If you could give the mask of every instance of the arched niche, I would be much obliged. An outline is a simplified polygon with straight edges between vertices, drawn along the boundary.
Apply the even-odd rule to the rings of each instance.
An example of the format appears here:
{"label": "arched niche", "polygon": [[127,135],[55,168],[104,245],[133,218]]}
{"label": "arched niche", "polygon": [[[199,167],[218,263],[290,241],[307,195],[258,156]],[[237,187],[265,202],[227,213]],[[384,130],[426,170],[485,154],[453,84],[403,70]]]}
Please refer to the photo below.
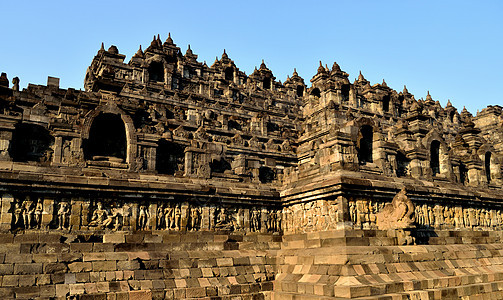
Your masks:
{"label": "arched niche", "polygon": [[427,152],[428,166],[431,171],[431,176],[441,176],[451,180],[453,175],[451,163],[447,145],[439,133],[435,130],[428,133],[423,140],[423,144],[428,151]]}
{"label": "arched niche", "polygon": [[225,80],[229,81],[233,81],[234,79],[234,69],[231,67],[227,67],[224,72]]}
{"label": "arched niche", "polygon": [[271,89],[271,78],[267,77],[266,76],[263,80],[263,88],[266,89]]}
{"label": "arched niche", "polygon": [[154,61],[149,65],[148,70],[149,77],[149,81],[156,82],[165,82],[164,73],[164,67],[162,63],[160,62]]}
{"label": "arched niche", "polygon": [[168,64],[162,56],[158,55],[154,55],[154,56],[149,58],[145,60],[143,66],[146,70],[148,75],[148,81],[153,82],[163,83],[167,83],[167,74]]}
{"label": "arched niche", "polygon": [[434,176],[436,176],[440,174],[440,142],[437,140],[433,140],[430,144],[430,158],[429,162],[433,177]]}
{"label": "arched niche", "polygon": [[357,140],[357,150],[358,160],[360,164],[373,163],[373,134],[374,134],[372,126],[368,125],[362,125],[359,129]]}
{"label": "arched niche", "polygon": [[497,155],[495,149],[489,144],[485,144],[479,149],[478,153],[483,163],[483,170],[487,184],[499,184],[501,181],[501,167],[500,160]]}
{"label": "arched niche", "polygon": [[[135,129],[132,118],[123,111],[113,102],[109,102],[105,105],[99,106],[95,110],[91,111],[86,115],[82,132],[82,145],[84,157],[87,161],[98,160],[106,160],[116,162],[124,162],[128,164],[130,169],[136,157],[137,148],[136,135]],[[111,142],[107,142],[103,145],[90,145],[95,141],[107,138],[106,137],[112,138],[115,142],[113,142],[116,146],[113,150],[108,150],[102,149],[104,145],[110,145]],[[123,147],[125,141],[125,151]],[[93,135],[98,133],[98,136]]]}
{"label": "arched niche", "polygon": [[90,128],[89,137],[84,144],[84,158],[87,160],[125,162],[127,155],[127,143],[126,132],[124,123],[119,115],[110,113],[101,113],[95,117]]}
{"label": "arched niche", "polygon": [[15,128],[13,132],[11,144],[9,149],[9,153],[13,160],[21,162],[33,161],[46,162],[52,160],[52,149],[51,147],[54,143],[54,138],[44,126],[24,123],[20,123],[15,126]]}
{"label": "arched niche", "polygon": [[398,178],[399,177],[405,177],[411,174],[409,169],[410,163],[410,159],[407,158],[405,153],[402,151],[398,151],[396,156],[397,168],[396,173]]}
{"label": "arched niche", "polygon": [[389,95],[385,95],[382,100],[382,108],[384,113],[386,113],[390,112],[390,97]]}
{"label": "arched niche", "polygon": [[350,91],[350,85],[348,84],[343,84],[341,88],[342,101],[344,102],[349,101]]}
{"label": "arched niche", "polygon": [[302,97],[304,94],[304,86],[300,85],[297,85],[296,89],[296,93],[298,97]]}
{"label": "arched niche", "polygon": [[489,151],[487,151],[484,156],[484,168],[486,176],[487,183],[490,184],[493,178],[492,179],[491,164],[491,159],[492,153]]}
{"label": "arched niche", "polygon": [[313,96],[318,98],[321,97],[321,92],[319,88],[315,88],[311,90],[310,94],[313,95]]}

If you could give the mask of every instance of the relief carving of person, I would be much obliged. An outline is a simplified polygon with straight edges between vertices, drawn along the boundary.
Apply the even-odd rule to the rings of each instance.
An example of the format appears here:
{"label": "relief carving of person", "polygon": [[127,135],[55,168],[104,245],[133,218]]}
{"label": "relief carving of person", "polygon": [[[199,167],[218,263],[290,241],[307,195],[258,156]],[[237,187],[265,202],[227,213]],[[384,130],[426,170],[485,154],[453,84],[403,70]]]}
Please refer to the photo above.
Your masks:
{"label": "relief carving of person", "polygon": [[37,228],[41,228],[43,208],[42,199],[38,199],[38,200],[36,203],[34,213],[34,218],[35,226],[37,226]]}
{"label": "relief carving of person", "polygon": [[57,213],[58,217],[58,229],[63,230],[61,229],[67,228],[67,219],[69,214],[68,203],[66,202],[62,202],[59,204],[59,208]]}
{"label": "relief carving of person", "polygon": [[170,204],[164,209],[165,225],[167,230],[168,230],[174,227],[174,209],[172,205]]}
{"label": "relief carving of person", "polygon": [[175,208],[175,226],[176,230],[180,230],[181,228],[181,218],[182,216],[181,205],[177,205]]}
{"label": "relief carving of person", "polygon": [[13,209],[14,219],[14,226],[17,226],[21,218],[22,213],[23,209],[21,206],[21,203],[16,201],[14,205],[14,211]]}
{"label": "relief carving of person", "polygon": [[91,220],[89,224],[89,226],[93,226],[94,227],[99,226],[103,226],[104,225],[108,215],[107,211],[104,208],[103,210],[103,206],[102,202],[98,202],[97,205],[96,209],[93,212]]}
{"label": "relief carving of person", "polygon": [[31,228],[33,221],[33,216],[34,214],[35,208],[32,201],[30,196],[27,196],[25,201],[23,203],[22,208],[22,212],[24,227],[26,229],[31,229]]}
{"label": "relief carving of person", "polygon": [[157,224],[156,222],[157,229],[162,229],[164,220],[164,216],[165,208],[164,209],[163,205],[159,205],[157,209]]}
{"label": "relief carving of person", "polygon": [[190,212],[191,214],[191,230],[196,230],[200,228],[201,215],[200,208],[196,207],[192,207]]}
{"label": "relief carving of person", "polygon": [[142,230],[148,230],[148,222],[150,218],[150,214],[148,211],[146,206],[145,205],[141,205],[139,209],[138,220],[139,229]]}

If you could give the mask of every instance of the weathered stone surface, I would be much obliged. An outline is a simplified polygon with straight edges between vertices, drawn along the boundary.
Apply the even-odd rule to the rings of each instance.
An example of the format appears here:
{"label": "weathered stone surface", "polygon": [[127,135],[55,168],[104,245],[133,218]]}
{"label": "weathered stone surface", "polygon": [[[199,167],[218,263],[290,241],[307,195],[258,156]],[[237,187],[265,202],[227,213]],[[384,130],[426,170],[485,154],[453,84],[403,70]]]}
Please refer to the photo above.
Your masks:
{"label": "weathered stone surface", "polygon": [[503,298],[501,284],[503,277],[503,206],[502,199],[503,107],[489,106],[474,116],[464,109],[460,112],[449,102],[444,108],[429,95],[419,101],[405,89],[399,93],[383,83],[371,85],[361,73],[353,83],[336,62],[331,69],[320,64],[309,88],[296,71],[282,83],[263,62],[250,76],[241,71],[225,51],[211,66],[199,62],[190,47],[184,55],[169,36],[164,43],[156,36],[145,52],[140,48],[127,64],[115,45],[98,51],[86,73],[83,90],[59,89],[59,79],[50,77],[47,86],[30,84],[21,91],[16,77],[10,89],[6,73],[0,76],[0,298],[149,299],[299,299],[340,297],[351,298]]}

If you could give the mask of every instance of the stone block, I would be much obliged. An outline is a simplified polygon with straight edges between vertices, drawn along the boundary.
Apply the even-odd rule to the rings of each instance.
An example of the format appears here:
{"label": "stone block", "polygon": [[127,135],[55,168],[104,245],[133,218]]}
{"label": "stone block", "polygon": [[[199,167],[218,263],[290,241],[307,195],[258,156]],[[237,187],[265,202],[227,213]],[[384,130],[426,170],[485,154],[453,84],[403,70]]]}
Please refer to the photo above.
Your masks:
{"label": "stone block", "polygon": [[36,263],[54,263],[58,261],[58,254],[48,253],[35,253],[37,254],[33,254],[32,260]]}
{"label": "stone block", "polygon": [[67,272],[67,265],[63,263],[44,263],[43,266],[44,273],[50,273],[48,274],[57,273],[62,273]]}
{"label": "stone block", "polygon": [[85,293],[85,284],[81,283],[78,283],[74,284],[69,284],[69,291],[70,295],[80,295]]}
{"label": "stone block", "polygon": [[93,261],[92,263],[92,267],[94,271],[115,271],[117,267],[117,265],[115,261]]}
{"label": "stone block", "polygon": [[0,275],[6,275],[13,274],[14,270],[14,264],[0,264]]}
{"label": "stone block", "polygon": [[19,285],[20,287],[25,286],[34,286],[36,283],[36,275],[20,275],[19,278]]}
{"label": "stone block", "polygon": [[19,263],[31,263],[32,261],[32,255],[30,254],[21,254],[11,253],[7,251],[5,257],[4,262],[8,264]]}
{"label": "stone block", "polygon": [[32,263],[30,264],[15,264],[14,267],[14,274],[37,274],[42,272],[42,263]]}
{"label": "stone block", "polygon": [[47,285],[51,283],[51,275],[49,274],[39,274],[37,275],[36,276],[36,283],[38,286],[42,286]]}
{"label": "stone block", "polygon": [[[150,291],[129,291],[129,300],[151,300],[152,298],[152,292]],[[182,299],[181,297],[180,299]]]}
{"label": "stone block", "polygon": [[103,242],[106,243],[124,243],[126,239],[125,240],[125,235],[120,233],[116,233],[118,234],[107,234],[103,235]]}
{"label": "stone block", "polygon": [[51,298],[56,296],[56,286],[54,285],[42,285],[44,286],[40,286],[39,291],[40,297],[45,298]]}
{"label": "stone block", "polygon": [[34,299],[39,297],[40,295],[40,288],[37,286],[25,286],[27,287],[23,287],[15,288],[15,292],[16,298],[23,299]]}

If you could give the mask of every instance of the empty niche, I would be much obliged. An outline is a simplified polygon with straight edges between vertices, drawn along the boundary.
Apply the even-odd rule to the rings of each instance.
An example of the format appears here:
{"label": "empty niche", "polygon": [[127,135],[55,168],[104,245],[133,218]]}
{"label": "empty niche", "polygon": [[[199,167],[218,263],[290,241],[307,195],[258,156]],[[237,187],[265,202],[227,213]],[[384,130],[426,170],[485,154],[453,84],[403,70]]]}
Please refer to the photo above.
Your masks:
{"label": "empty niche", "polygon": [[300,85],[298,85],[296,89],[296,93],[298,97],[302,97],[304,93],[304,86]]}
{"label": "empty niche", "polygon": [[342,84],[341,91],[342,97],[342,101],[349,101],[350,85],[346,84],[344,84],[343,86]]}
{"label": "empty niche", "polygon": [[104,160],[120,162],[124,162],[126,158],[127,142],[125,127],[124,123],[120,115],[107,113],[100,114],[94,119],[89,132],[89,139],[84,142],[84,157],[88,160]]}
{"label": "empty niche", "polygon": [[360,128],[357,144],[358,158],[360,164],[364,164],[373,162],[372,151],[373,153],[373,131],[372,127],[368,125],[365,125]]}
{"label": "empty niche", "polygon": [[390,108],[390,97],[391,96],[387,95],[385,96],[384,97],[382,101],[383,111],[384,112],[389,112]]}
{"label": "empty niche", "polygon": [[183,171],[184,159],[184,151],[185,147],[179,144],[161,139],[159,142],[156,154],[156,169],[158,173],[163,174],[174,175],[178,171]]}
{"label": "empty niche", "polygon": [[312,95],[319,98],[320,96],[321,98],[321,92],[318,88],[314,88],[311,92],[311,96]]}
{"label": "empty niche", "polygon": [[153,62],[149,65],[148,70],[149,76],[149,80],[155,82],[164,82],[164,67],[162,63],[160,62]]}
{"label": "empty niche", "polygon": [[267,77],[263,79],[263,88],[266,89],[270,89],[271,87],[271,79]]}
{"label": "empty niche", "polygon": [[279,125],[275,123],[271,122],[267,122],[266,127],[267,125],[267,131],[270,132],[276,132],[280,130]]}
{"label": "empty niche", "polygon": [[39,125],[29,124],[17,124],[13,132],[12,141],[9,153],[14,161],[48,161],[51,159],[52,151],[51,147],[54,143],[54,138],[52,137],[47,129]]}
{"label": "empty niche", "polygon": [[398,151],[397,154],[396,158],[397,164],[397,168],[396,172],[398,177],[404,177],[408,175],[408,173],[410,161],[402,151]]}
{"label": "empty niche", "polygon": [[268,183],[272,182],[275,178],[276,174],[275,173],[271,168],[262,166],[264,167],[262,167],[259,168],[259,179],[261,183]]}
{"label": "empty niche", "polygon": [[228,121],[228,129],[231,130],[233,129],[238,130],[242,130],[242,127],[240,123],[235,120],[232,120],[232,119]]}
{"label": "empty niche", "polygon": [[229,81],[233,81],[234,77],[234,72],[233,68],[229,67],[227,67],[224,72],[225,74],[225,80]]}
{"label": "empty niche", "polygon": [[492,179],[492,166],[491,161],[492,155],[489,151],[485,153],[484,161],[486,178],[488,184],[491,183]]}
{"label": "empty niche", "polygon": [[468,170],[464,163],[460,163],[459,168],[459,172],[460,172],[459,176],[459,180],[461,184],[466,184],[468,176]]}
{"label": "empty niche", "polygon": [[430,167],[432,171],[432,175],[435,176],[440,173],[440,142],[437,140],[433,140],[430,146]]}
{"label": "empty niche", "polygon": [[210,163],[210,168],[212,173],[223,173],[228,170],[231,170],[231,165],[228,161],[223,158],[219,158],[221,159],[213,159]]}

